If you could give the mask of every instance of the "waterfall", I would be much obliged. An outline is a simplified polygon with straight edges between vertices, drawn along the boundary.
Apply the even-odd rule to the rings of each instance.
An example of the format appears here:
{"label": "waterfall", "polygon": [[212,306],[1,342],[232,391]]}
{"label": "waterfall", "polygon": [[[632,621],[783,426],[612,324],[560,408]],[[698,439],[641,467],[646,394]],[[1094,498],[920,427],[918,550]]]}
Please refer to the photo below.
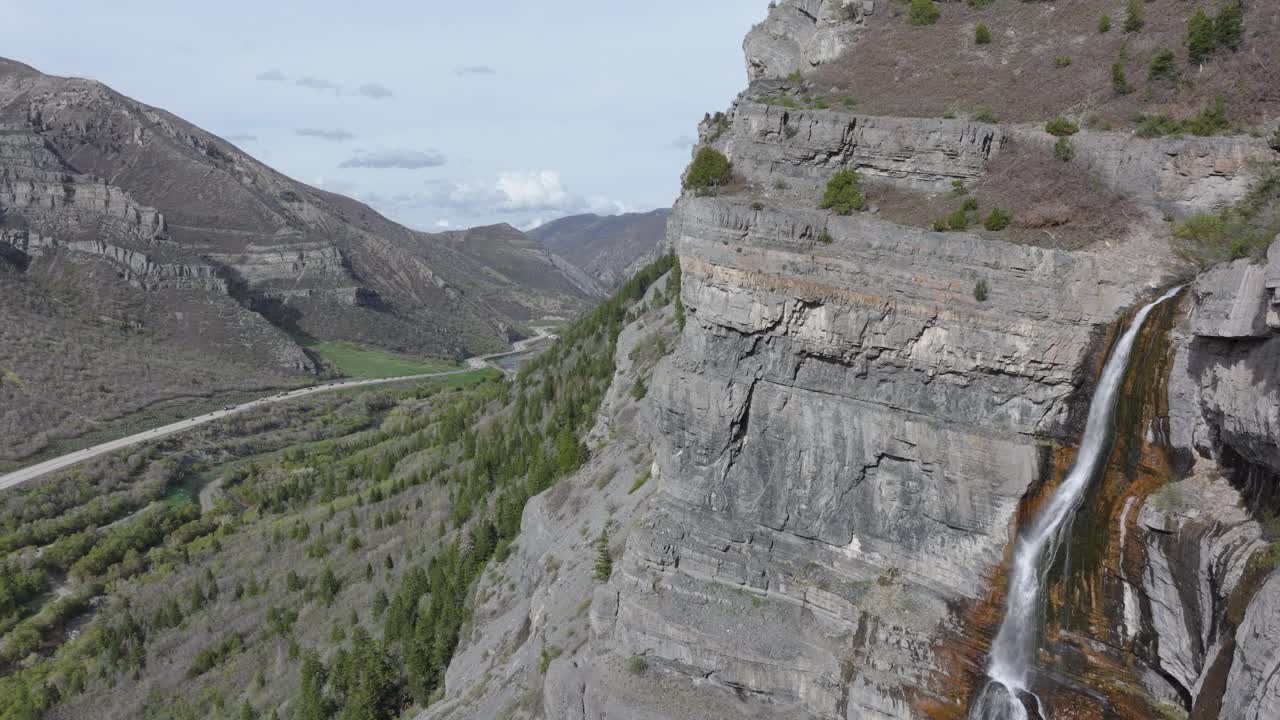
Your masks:
{"label": "waterfall", "polygon": [[[1105,460],[1110,443],[1109,428],[1117,395],[1126,373],[1129,358],[1137,336],[1150,313],[1156,306],[1174,296],[1182,288],[1175,288],[1140,310],[1108,358],[1090,404],[1088,418],[1077,456],[1061,485],[1055,490],[1042,510],[1016,542],[1008,587],[1005,615],[991,649],[987,670],[988,682],[970,707],[969,720],[1028,720],[1023,697],[1039,701],[1031,692],[1029,681],[1038,650],[1036,643],[1047,575],[1063,539],[1063,531],[1078,508],[1091,480]],[[1041,718],[1047,717],[1042,707],[1037,709]]]}

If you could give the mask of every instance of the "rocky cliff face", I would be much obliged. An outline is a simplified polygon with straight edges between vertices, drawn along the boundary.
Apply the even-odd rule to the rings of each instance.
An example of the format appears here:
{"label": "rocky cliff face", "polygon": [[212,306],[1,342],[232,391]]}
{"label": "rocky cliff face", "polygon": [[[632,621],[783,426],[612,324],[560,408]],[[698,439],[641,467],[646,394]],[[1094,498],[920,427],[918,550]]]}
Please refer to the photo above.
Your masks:
{"label": "rocky cliff face", "polygon": [[[1280,238],[1276,238],[1263,265],[1244,260],[1215,268],[1197,278],[1191,288],[1194,306],[1179,332],[1175,364],[1169,380],[1171,445],[1182,451],[1192,476],[1159,496],[1148,525],[1156,536],[1185,536],[1186,525],[1215,540],[1198,547],[1199,567],[1175,577],[1174,587],[1201,587],[1200,593],[1162,606],[1184,615],[1167,618],[1166,643],[1184,650],[1170,665],[1189,670],[1182,684],[1199,706],[1220,707],[1222,718],[1265,718],[1280,714],[1280,638],[1275,634],[1280,617],[1273,594],[1280,574],[1273,570],[1274,552],[1267,543],[1276,540],[1274,527],[1260,528],[1255,520],[1274,512],[1280,469],[1280,354],[1280,329],[1275,316],[1276,289],[1280,284]],[[1195,491],[1202,477],[1214,478],[1221,496],[1220,506],[1205,512]]]}
{"label": "rocky cliff face", "polygon": [[[537,555],[496,568],[495,585],[516,574],[542,589],[496,626],[483,622],[450,673],[445,715],[465,707],[505,712],[504,717],[610,718],[963,718],[1003,606],[1005,564],[1014,535],[1070,465],[1097,370],[1132,308],[1195,272],[1174,253],[1165,219],[1230,206],[1256,181],[1256,164],[1277,159],[1264,142],[1250,137],[1143,139],[1121,132],[1080,132],[1072,165],[1128,199],[1135,210],[1115,236],[1074,251],[1003,242],[990,233],[936,233],[891,222],[875,212],[843,217],[815,209],[832,174],[850,168],[884,187],[934,197],[984,180],[1012,143],[1048,148],[1056,140],[1037,128],[953,119],[895,118],[775,100],[786,84],[770,79],[819,63],[859,37],[869,4],[843,16],[844,3],[781,2],[745,43],[754,84],[720,121],[704,122],[701,139],[733,161],[735,181],[717,195],[686,193],[668,224],[668,243],[680,257],[686,322],[672,353],[657,366],[640,411],[652,417],[653,492],[639,505],[572,490],[587,518],[604,503],[626,540],[615,576],[590,595],[590,639],[545,645],[550,627],[572,623]],[[1071,547],[1054,572],[1040,692],[1063,717],[1265,718],[1275,715],[1279,653],[1271,531],[1261,521],[1277,497],[1276,292],[1275,248],[1267,266],[1241,261],[1205,273],[1151,324],[1127,380],[1109,466],[1082,508]],[[571,540],[570,524],[534,504],[524,517],[531,549]],[[531,674],[541,628],[544,678]],[[505,678],[501,692],[483,680]]]}
{"label": "rocky cliff face", "polygon": [[753,79],[781,77],[796,71],[807,70],[834,59],[857,40],[863,19],[875,12],[875,0],[803,0],[796,2],[770,3],[769,17],[753,28],[744,42],[748,74]]}

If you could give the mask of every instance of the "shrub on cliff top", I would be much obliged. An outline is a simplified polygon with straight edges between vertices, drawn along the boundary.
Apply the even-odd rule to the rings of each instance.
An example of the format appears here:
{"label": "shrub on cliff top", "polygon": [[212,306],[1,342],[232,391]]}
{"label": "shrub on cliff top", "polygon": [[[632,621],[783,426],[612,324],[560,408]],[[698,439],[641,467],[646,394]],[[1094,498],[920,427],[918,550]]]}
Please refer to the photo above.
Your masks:
{"label": "shrub on cliff top", "polygon": [[984,228],[989,231],[996,232],[1003,230],[1008,227],[1012,219],[1011,214],[1004,210],[999,208],[993,208],[983,223]]}
{"label": "shrub on cliff top", "polygon": [[855,170],[846,170],[838,173],[829,181],[822,201],[818,207],[825,209],[830,209],[841,215],[849,215],[856,211],[862,210],[865,206],[865,199],[860,186],[861,177]]}
{"label": "shrub on cliff top", "polygon": [[1126,15],[1123,28],[1126,33],[1135,33],[1141,30],[1145,24],[1145,13],[1144,0],[1129,0],[1127,6]]}
{"label": "shrub on cliff top", "polygon": [[1073,135],[1080,130],[1077,124],[1063,117],[1055,117],[1048,121],[1045,126],[1045,130],[1050,134],[1059,137],[1063,137]]}
{"label": "shrub on cliff top", "polygon": [[992,36],[990,31],[986,25],[980,22],[975,29],[975,43],[981,45],[990,44],[992,41]]}
{"label": "shrub on cliff top", "polygon": [[1140,117],[1139,125],[1135,132],[1137,136],[1147,138],[1188,134],[1205,137],[1213,135],[1230,127],[1223,100],[1219,97],[1213,106],[1204,109],[1193,117],[1181,120],[1176,119],[1164,114]]}
{"label": "shrub on cliff top", "polygon": [[971,116],[972,121],[993,124],[998,123],[998,119],[991,107],[984,105],[977,106]]}
{"label": "shrub on cliff top", "polygon": [[732,176],[732,164],[724,154],[712,148],[704,147],[698,152],[688,170],[684,183],[684,189],[706,190],[711,189],[727,184]]}
{"label": "shrub on cliff top", "polygon": [[921,26],[935,24],[939,18],[941,14],[933,0],[911,0],[911,4],[908,13],[908,22],[913,25]]}
{"label": "shrub on cliff top", "polygon": [[945,217],[935,220],[932,225],[932,229],[937,232],[960,231],[968,230],[969,222],[969,214],[963,209],[958,209]]}

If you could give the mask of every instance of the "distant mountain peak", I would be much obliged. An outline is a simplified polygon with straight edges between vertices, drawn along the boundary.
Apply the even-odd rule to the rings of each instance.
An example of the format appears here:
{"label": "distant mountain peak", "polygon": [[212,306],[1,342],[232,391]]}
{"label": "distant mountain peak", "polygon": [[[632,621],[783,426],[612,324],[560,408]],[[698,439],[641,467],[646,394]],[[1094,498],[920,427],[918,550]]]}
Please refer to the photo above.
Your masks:
{"label": "distant mountain peak", "polygon": [[637,269],[650,261],[658,254],[665,241],[667,220],[670,215],[669,209],[659,209],[648,212],[601,216],[593,213],[569,216],[552,221],[529,231],[528,235],[540,242],[549,249],[607,287],[617,287]]}

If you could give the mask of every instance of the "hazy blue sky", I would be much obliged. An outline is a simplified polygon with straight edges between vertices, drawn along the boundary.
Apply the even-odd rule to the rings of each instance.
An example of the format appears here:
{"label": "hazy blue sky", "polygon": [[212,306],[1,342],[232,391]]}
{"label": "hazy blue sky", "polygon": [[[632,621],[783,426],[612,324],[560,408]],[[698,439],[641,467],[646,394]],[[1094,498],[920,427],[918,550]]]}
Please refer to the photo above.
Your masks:
{"label": "hazy blue sky", "polygon": [[227,139],[293,178],[360,198],[394,218],[423,230],[504,221],[520,226],[580,211],[646,210],[671,204],[701,114],[723,108],[746,83],[740,43],[748,28],[766,14],[765,0],[566,0],[454,2],[435,0],[368,0],[364,2],[240,0],[194,3],[171,0],[6,3],[3,54],[47,73],[95,78],[138,100],[167,109]]}

